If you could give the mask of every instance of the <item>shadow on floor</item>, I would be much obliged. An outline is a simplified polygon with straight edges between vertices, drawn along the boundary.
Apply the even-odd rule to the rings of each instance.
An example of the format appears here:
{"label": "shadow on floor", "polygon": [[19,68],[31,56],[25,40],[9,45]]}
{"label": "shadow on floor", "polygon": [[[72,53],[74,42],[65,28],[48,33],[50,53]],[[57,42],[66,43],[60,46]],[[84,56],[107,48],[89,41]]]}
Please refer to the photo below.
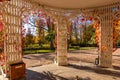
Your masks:
{"label": "shadow on floor", "polygon": [[74,77],[75,78],[70,78],[68,79],[54,74],[49,71],[44,71],[41,73],[42,72],[38,72],[30,70],[27,69],[27,80],[90,80],[92,79],[88,77],[82,78],[78,76]]}
{"label": "shadow on floor", "polygon": [[[94,72],[98,74],[100,74],[112,76],[119,77],[120,79],[120,72],[116,71],[106,70],[108,69],[97,67],[93,67],[85,66],[81,66],[73,64],[69,64],[69,66],[67,67],[69,67],[81,70],[85,70],[89,72]],[[118,70],[118,67],[117,68]]]}
{"label": "shadow on floor", "polygon": [[40,72],[36,72],[31,70],[27,70],[27,80],[69,80],[65,78],[57,75],[55,75],[52,73],[48,71],[43,71],[42,73]]}
{"label": "shadow on floor", "polygon": [[113,69],[118,70],[120,70],[120,67],[118,66],[113,66]]}

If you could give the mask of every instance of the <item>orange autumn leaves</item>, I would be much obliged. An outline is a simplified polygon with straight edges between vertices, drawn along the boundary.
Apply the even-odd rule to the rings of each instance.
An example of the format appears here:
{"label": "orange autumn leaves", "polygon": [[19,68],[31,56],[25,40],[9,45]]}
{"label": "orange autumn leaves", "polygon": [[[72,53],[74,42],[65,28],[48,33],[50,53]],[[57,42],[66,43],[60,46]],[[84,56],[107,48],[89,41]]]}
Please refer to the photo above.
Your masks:
{"label": "orange autumn leaves", "polygon": [[[113,51],[117,50],[116,49],[116,43],[117,45],[116,41],[117,43],[117,39],[119,35],[120,29],[120,18],[116,20],[114,20],[113,25],[114,25],[113,28]],[[100,23],[97,19],[97,22],[96,20],[93,27],[96,29],[95,36],[95,40],[99,48],[100,38]],[[106,51],[107,49],[107,47],[105,46],[101,46],[102,51]]]}
{"label": "orange autumn leaves", "polygon": [[117,50],[116,49],[116,45],[117,39],[119,35],[120,29],[120,18],[116,20],[114,20],[114,21],[113,25],[114,23],[113,30],[113,51]]}
{"label": "orange autumn leaves", "polygon": [[2,12],[0,12],[0,65],[1,65],[4,72],[6,72],[5,69],[5,59],[6,61],[5,57],[6,58],[4,51],[4,28],[3,19],[2,15],[3,17]]}
{"label": "orange autumn leaves", "polygon": [[94,22],[94,24],[93,28],[97,29],[96,30],[95,35],[95,40],[97,44],[97,45],[99,49],[100,37],[100,21],[98,20]]}

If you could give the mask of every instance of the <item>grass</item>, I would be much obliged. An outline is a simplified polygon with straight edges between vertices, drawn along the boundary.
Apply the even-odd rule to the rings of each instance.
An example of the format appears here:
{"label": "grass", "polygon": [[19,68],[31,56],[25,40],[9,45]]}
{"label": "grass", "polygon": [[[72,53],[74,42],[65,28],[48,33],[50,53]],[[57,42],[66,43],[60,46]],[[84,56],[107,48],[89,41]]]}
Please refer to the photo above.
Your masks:
{"label": "grass", "polygon": [[[55,51],[56,50],[48,50],[50,49],[46,50],[42,50],[44,49],[38,50],[34,50],[30,49],[32,50],[26,50],[25,49],[24,54],[36,54],[47,53],[51,53]],[[69,48],[69,50],[86,50],[95,49],[97,47],[73,47]]]}
{"label": "grass", "polygon": [[69,48],[69,50],[86,50],[95,49],[97,47],[73,47]]}
{"label": "grass", "polygon": [[24,54],[36,54],[39,53],[37,54],[44,53],[50,53],[56,51],[54,50],[28,50],[24,51]]}

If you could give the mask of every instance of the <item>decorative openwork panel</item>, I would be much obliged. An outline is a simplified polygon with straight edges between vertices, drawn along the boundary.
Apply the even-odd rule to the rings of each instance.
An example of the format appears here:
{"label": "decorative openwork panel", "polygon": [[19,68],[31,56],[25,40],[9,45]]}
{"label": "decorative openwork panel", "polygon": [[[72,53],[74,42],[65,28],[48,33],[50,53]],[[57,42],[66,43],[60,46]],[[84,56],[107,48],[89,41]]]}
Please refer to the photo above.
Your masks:
{"label": "decorative openwork panel", "polygon": [[58,65],[67,65],[67,19],[63,16],[59,16],[58,19],[57,33],[57,59]]}
{"label": "decorative openwork panel", "polygon": [[21,25],[22,27],[22,18],[21,18],[23,13],[28,11],[29,14],[29,10],[33,11],[32,10],[40,8],[51,15],[57,15],[57,53],[57,60],[59,65],[66,65],[67,63],[67,18],[64,17],[66,16],[70,18],[74,17],[77,15],[83,13],[81,14],[96,16],[100,16],[101,22],[101,39],[100,48],[101,52],[100,61],[101,64],[99,65],[106,67],[110,67],[112,63],[113,42],[113,16],[117,17],[120,15],[117,13],[119,8],[119,10],[120,10],[120,2],[113,4],[99,7],[95,8],[83,9],[64,9],[52,8],[48,6],[43,6],[39,4],[38,0],[11,0],[7,1],[2,0],[5,2],[0,2],[0,8],[1,6],[0,13],[0,18],[1,18],[1,14],[3,19],[1,19],[3,24],[4,28],[4,37],[3,35],[4,43],[4,55],[2,55],[3,61],[5,64],[5,72],[7,71],[9,64],[17,63],[22,61],[22,40],[21,36],[22,32]]}
{"label": "decorative openwork panel", "polygon": [[1,21],[0,22],[4,25],[1,27],[4,27],[4,32],[3,36],[4,42],[0,42],[1,43],[3,43],[4,50],[2,54],[0,54],[0,60],[1,59],[2,56],[3,59],[1,60],[0,61],[1,61],[2,68],[4,72],[4,74],[7,74],[9,72],[9,68],[8,68],[10,64],[12,64],[22,62],[22,14],[25,12],[29,12],[27,13],[31,12],[27,10],[33,9],[31,10],[36,9],[38,9],[35,7],[38,7],[38,3],[35,2],[37,1],[29,0],[6,0],[2,2],[0,2],[0,8],[1,6],[0,13],[1,13],[0,16],[1,20],[0,18]]}
{"label": "decorative openwork panel", "polygon": [[111,8],[108,6],[104,8],[103,11],[104,12],[106,13],[102,15],[101,16],[101,50],[100,61],[100,65],[104,67],[111,67],[112,65],[112,59],[113,45],[113,18],[111,12],[112,8]]}
{"label": "decorative openwork panel", "polygon": [[8,69],[9,65],[10,64],[17,63],[22,61],[22,49],[21,45],[22,47],[21,43],[22,45],[21,38],[21,12],[22,2],[19,0],[10,0],[12,1],[4,2],[3,1],[4,15],[4,20],[5,28],[5,32],[4,36],[5,34],[4,41],[4,52],[6,55],[6,70],[9,71]]}

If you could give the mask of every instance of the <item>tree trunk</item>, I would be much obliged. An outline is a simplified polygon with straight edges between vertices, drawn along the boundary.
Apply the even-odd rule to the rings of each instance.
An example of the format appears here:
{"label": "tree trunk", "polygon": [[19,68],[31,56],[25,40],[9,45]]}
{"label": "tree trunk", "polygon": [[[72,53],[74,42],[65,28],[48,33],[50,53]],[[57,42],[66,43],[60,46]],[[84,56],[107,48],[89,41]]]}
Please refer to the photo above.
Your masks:
{"label": "tree trunk", "polygon": [[75,31],[75,32],[76,44],[78,44],[78,34],[76,24],[74,25]]}
{"label": "tree trunk", "polygon": [[53,41],[51,41],[50,44],[50,49],[52,50],[56,49],[54,47]]}

